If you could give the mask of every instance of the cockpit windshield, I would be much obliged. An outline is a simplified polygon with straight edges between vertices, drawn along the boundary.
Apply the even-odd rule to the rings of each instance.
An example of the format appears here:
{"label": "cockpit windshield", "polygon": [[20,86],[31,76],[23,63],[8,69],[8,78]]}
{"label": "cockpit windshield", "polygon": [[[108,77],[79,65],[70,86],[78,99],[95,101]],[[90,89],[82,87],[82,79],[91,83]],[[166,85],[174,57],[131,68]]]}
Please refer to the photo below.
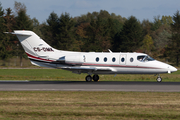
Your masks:
{"label": "cockpit windshield", "polygon": [[144,55],[141,56],[138,56],[137,59],[138,60],[142,62],[152,61],[156,60],[152,58],[152,57]]}

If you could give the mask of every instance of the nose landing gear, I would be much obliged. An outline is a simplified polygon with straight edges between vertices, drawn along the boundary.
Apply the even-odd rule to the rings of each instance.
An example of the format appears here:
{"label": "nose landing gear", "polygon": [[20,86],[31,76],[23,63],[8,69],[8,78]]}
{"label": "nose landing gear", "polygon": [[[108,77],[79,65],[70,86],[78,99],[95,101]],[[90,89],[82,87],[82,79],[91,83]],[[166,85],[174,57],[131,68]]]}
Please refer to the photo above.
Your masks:
{"label": "nose landing gear", "polygon": [[96,73],[95,76],[94,74],[92,78],[91,75],[87,75],[85,79],[87,83],[88,82],[91,82],[93,78],[94,82],[97,82],[99,79],[99,77]]}
{"label": "nose landing gear", "polygon": [[158,81],[156,82],[162,82],[162,79],[159,74],[156,80]]}

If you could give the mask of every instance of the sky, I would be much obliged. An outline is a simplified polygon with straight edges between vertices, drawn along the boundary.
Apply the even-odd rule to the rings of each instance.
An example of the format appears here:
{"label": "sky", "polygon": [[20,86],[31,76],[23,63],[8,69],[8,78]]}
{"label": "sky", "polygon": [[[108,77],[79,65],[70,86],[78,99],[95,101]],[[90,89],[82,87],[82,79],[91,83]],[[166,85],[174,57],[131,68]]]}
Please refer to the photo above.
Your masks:
{"label": "sky", "polygon": [[147,19],[151,21],[153,21],[155,17],[164,15],[168,16],[172,16],[177,12],[175,11],[180,10],[180,0],[2,0],[0,1],[4,10],[10,7],[13,10],[15,1],[19,2],[24,3],[27,8],[27,14],[32,18],[36,18],[41,23],[46,21],[51,13],[54,11],[56,14],[60,16],[61,14],[66,12],[70,14],[71,17],[82,16],[80,15],[86,14],[89,12],[91,13],[95,11],[98,12],[101,10],[105,10],[109,12],[111,15],[111,13],[115,13],[116,15],[120,15],[127,18],[131,16],[131,15],[135,16],[138,20],[143,21],[141,20]]}

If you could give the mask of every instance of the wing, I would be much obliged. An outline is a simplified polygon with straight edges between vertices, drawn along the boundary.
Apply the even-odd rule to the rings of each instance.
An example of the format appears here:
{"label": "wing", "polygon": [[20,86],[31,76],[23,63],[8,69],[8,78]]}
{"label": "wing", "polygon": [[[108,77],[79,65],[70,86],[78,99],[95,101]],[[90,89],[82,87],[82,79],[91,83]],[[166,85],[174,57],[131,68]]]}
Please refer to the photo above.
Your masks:
{"label": "wing", "polygon": [[[102,71],[107,72],[114,71],[110,68],[96,67],[62,67],[62,69],[72,71],[74,71],[74,73],[86,73],[90,72],[99,71],[99,72]],[[76,71],[77,71],[78,72],[76,72]]]}

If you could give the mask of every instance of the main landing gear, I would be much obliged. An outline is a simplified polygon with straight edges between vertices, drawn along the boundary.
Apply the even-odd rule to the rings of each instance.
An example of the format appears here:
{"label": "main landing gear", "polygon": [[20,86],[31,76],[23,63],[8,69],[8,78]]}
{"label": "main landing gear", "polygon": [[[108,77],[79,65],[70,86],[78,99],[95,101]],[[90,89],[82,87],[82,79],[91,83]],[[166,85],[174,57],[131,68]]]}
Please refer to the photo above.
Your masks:
{"label": "main landing gear", "polygon": [[94,74],[92,78],[91,75],[87,75],[85,79],[87,82],[91,82],[92,80],[93,79],[96,83],[99,79],[99,77],[96,73],[95,76]]}

